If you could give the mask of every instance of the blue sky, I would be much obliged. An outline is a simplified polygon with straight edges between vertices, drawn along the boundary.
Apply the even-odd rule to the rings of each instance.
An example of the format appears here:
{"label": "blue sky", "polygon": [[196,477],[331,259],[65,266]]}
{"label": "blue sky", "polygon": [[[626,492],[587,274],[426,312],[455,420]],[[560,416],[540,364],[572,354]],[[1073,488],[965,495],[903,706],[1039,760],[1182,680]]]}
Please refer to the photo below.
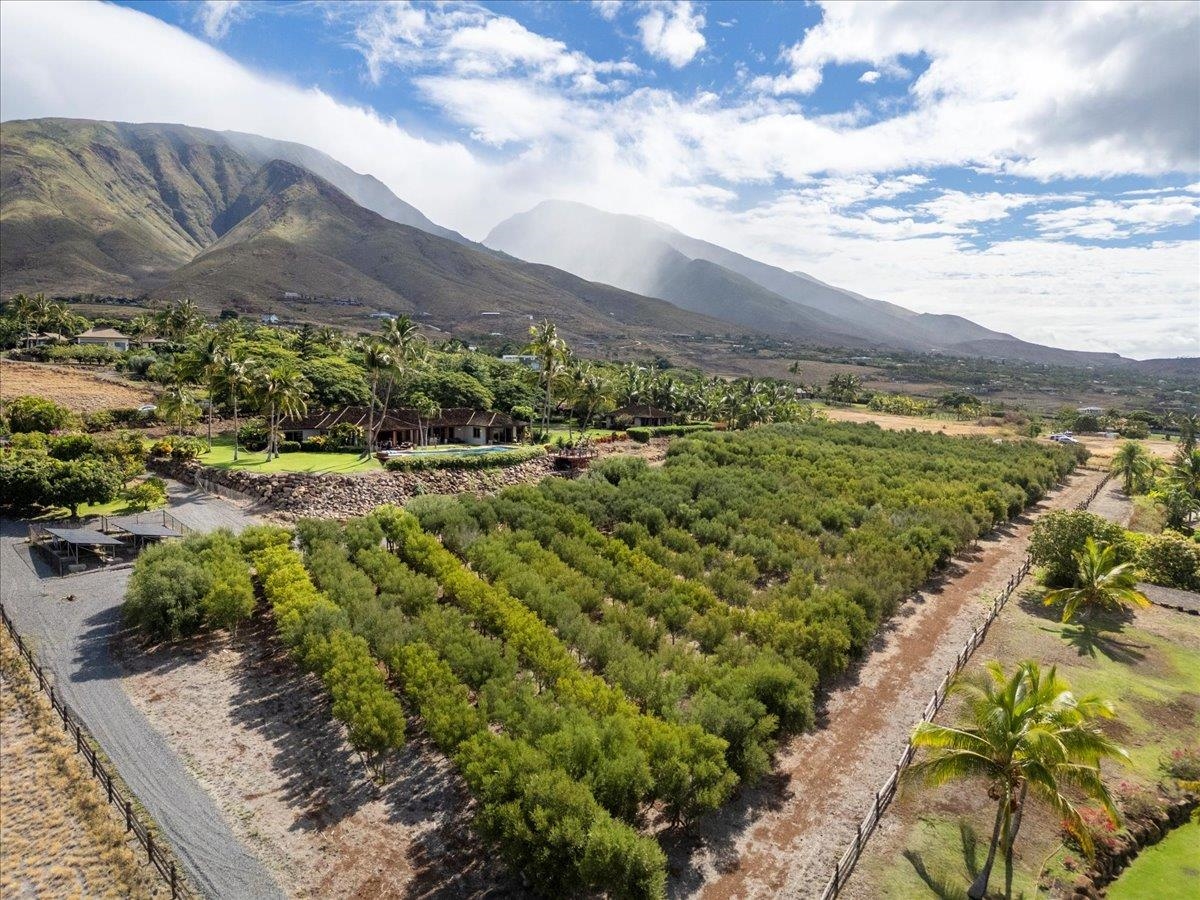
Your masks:
{"label": "blue sky", "polygon": [[255,132],[308,143],[379,179],[439,222],[480,240],[503,218],[555,197],[648,216],[757,258],[923,311],[954,312],[1033,341],[1140,356],[1200,355],[1200,5],[1192,3],[1057,4],[636,2],[403,3],[4,3],[3,31],[23,53],[5,52],[0,92],[5,118],[50,115],[168,121]]}

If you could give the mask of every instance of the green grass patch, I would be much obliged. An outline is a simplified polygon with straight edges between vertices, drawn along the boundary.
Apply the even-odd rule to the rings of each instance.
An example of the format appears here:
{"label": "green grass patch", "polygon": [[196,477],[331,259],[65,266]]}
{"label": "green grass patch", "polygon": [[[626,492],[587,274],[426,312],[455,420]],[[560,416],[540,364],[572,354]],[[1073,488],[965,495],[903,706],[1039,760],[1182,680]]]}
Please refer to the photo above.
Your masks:
{"label": "green grass patch", "polygon": [[1200,823],[1193,821],[1174,830],[1158,843],[1143,850],[1128,868],[1108,887],[1108,897],[1112,900],[1140,900],[1151,897],[1180,898],[1192,895],[1200,881]]}
{"label": "green grass patch", "polygon": [[[120,499],[98,504],[81,504],[78,510],[79,518],[84,519],[102,516],[114,516],[129,515],[146,510],[129,506],[125,500]],[[70,510],[66,507],[49,508],[30,520],[36,522],[44,522],[64,519],[70,517]],[[162,508],[160,504],[150,509]]]}
{"label": "green grass patch", "polygon": [[235,462],[233,458],[233,442],[231,437],[214,438],[212,450],[202,454],[198,459],[204,465],[219,469],[237,469],[266,474],[292,472],[352,474],[357,472],[378,471],[383,467],[374,458],[362,459],[358,453],[296,452],[282,454],[276,458],[268,461],[264,452],[239,451],[239,459]]}

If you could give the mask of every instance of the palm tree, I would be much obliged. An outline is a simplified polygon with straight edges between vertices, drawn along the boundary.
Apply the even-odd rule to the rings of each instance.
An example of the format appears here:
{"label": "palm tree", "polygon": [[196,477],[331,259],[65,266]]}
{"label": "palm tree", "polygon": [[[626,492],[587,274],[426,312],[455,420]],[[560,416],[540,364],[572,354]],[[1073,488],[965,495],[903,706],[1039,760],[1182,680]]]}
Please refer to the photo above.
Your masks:
{"label": "palm tree", "polygon": [[1173,461],[1169,478],[1171,483],[1177,485],[1194,498],[1200,499],[1200,449],[1185,450],[1181,447]]}
{"label": "palm tree", "polygon": [[1098,729],[1096,720],[1113,716],[1111,705],[1093,696],[1076,698],[1054,667],[1044,673],[1035,661],[1023,661],[1009,677],[998,662],[990,662],[985,673],[956,681],[951,689],[965,696],[963,720],[952,726],[923,721],[912,736],[912,746],[931,752],[911,767],[908,774],[934,786],[957,780],[983,778],[987,783],[989,797],[998,804],[987,860],[968,892],[968,897],[984,898],[997,851],[1003,848],[1006,874],[1005,897],[1011,897],[1013,847],[1021,824],[1026,799],[1030,794],[1044,801],[1058,814],[1088,853],[1093,849],[1090,836],[1066,789],[1099,801],[1115,823],[1118,814],[1100,775],[1099,764],[1103,758],[1128,759],[1127,755]]}
{"label": "palm tree", "polygon": [[[382,343],[388,350],[393,364],[386,373],[386,388],[382,402],[381,416],[376,427],[376,433],[388,415],[391,397],[397,382],[411,369],[412,365],[424,361],[426,354],[426,344],[416,325],[409,316],[403,315],[385,322],[382,331]],[[377,433],[372,435],[371,442],[377,444]]]}
{"label": "palm tree", "polygon": [[541,368],[540,376],[543,383],[545,394],[542,422],[542,431],[544,435],[548,430],[554,381],[560,376],[569,353],[566,343],[558,334],[554,324],[547,320],[538,325],[530,326],[530,342],[525,351],[538,357]]}
{"label": "palm tree", "polygon": [[379,341],[370,341],[362,348],[364,363],[370,382],[367,428],[364,437],[363,457],[369,459],[374,451],[374,444],[376,433],[375,412],[381,379],[393,370],[395,363],[390,350]]}
{"label": "palm tree", "polygon": [[256,378],[262,403],[268,408],[268,423],[269,435],[267,451],[267,461],[278,456],[279,428],[280,423],[284,418],[298,417],[307,411],[306,391],[309,386],[308,382],[298,370],[285,364],[263,372]]}
{"label": "palm tree", "polygon": [[250,385],[246,363],[229,352],[220,354],[218,381],[228,393],[232,407],[234,436],[234,453],[233,457],[235,462],[239,459],[239,403],[241,395]]}
{"label": "palm tree", "polygon": [[574,385],[576,402],[584,410],[582,418],[584,433],[593,424],[593,420],[598,413],[610,411],[616,406],[611,385],[595,367],[581,366],[577,372]]}
{"label": "palm tree", "polygon": [[1141,444],[1134,441],[1126,441],[1113,456],[1112,471],[1122,477],[1124,491],[1128,496],[1132,496],[1135,490],[1143,486],[1151,471],[1151,465],[1149,455]]}
{"label": "palm tree", "polygon": [[1073,554],[1078,566],[1075,586],[1051,591],[1045,597],[1045,605],[1065,604],[1061,621],[1069,622],[1081,607],[1088,610],[1109,608],[1121,609],[1127,606],[1148,607],[1151,603],[1142,593],[1136,590],[1136,572],[1131,563],[1118,563],[1116,546],[1097,542],[1089,535],[1082,550]]}
{"label": "palm tree", "polygon": [[184,422],[190,413],[199,410],[194,395],[189,385],[183,380],[175,380],[168,384],[158,400],[158,406],[164,420],[177,422],[177,435],[183,437]]}
{"label": "palm tree", "polygon": [[207,443],[210,451],[212,447],[212,431],[217,390],[221,366],[221,358],[224,346],[218,333],[207,329],[203,335],[197,335],[191,346],[187,362],[193,375],[203,381],[208,393],[207,428]]}
{"label": "palm tree", "polygon": [[1172,418],[1180,430],[1180,438],[1184,453],[1189,453],[1196,448],[1196,436],[1200,428],[1200,414],[1192,413],[1177,413]]}

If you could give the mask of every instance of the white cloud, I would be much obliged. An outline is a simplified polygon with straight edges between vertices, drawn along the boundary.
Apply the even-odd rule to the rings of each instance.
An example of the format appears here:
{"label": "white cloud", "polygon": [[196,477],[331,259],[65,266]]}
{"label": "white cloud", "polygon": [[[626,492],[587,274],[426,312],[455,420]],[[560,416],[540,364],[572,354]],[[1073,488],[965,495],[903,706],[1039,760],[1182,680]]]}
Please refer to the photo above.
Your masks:
{"label": "white cloud", "polygon": [[868,85],[876,83],[881,78],[881,73],[877,70],[868,70],[861,75],[858,80],[861,83],[868,84]]}
{"label": "white cloud", "polygon": [[247,14],[247,6],[240,0],[204,0],[197,10],[195,16],[203,31],[210,39],[219,40],[225,37],[233,23]]}
{"label": "white cloud", "polygon": [[592,7],[601,17],[607,21],[613,21],[620,11],[622,4],[622,0],[592,0]]}
{"label": "white cloud", "polygon": [[435,67],[462,78],[491,78],[519,73],[541,81],[560,80],[585,94],[606,89],[599,76],[632,75],[639,69],[630,61],[595,61],[583,54],[569,49],[563,42],[532,32],[514,19],[494,14],[481,7],[448,5],[429,8],[416,7],[405,1],[377,7],[358,22],[354,30],[355,45],[364,57],[372,82],[380,83],[389,69],[422,70]]}
{"label": "white cloud", "polygon": [[1200,199],[1180,194],[1170,196],[1162,195],[1130,200],[1100,199],[1088,204],[1034,214],[1031,218],[1043,234],[1051,238],[1071,237],[1096,240],[1112,240],[1153,233],[1169,228],[1189,225],[1200,219]]}
{"label": "white cloud", "polygon": [[648,4],[649,9],[637,22],[643,47],[652,57],[667,61],[673,67],[680,68],[688,64],[707,45],[704,34],[705,16],[695,10],[691,0],[675,0],[669,3],[664,0]]}
{"label": "white cloud", "polygon": [[788,71],[756,80],[755,87],[779,95],[812,92],[820,83],[825,65],[865,63],[883,74],[899,74],[917,58],[929,64],[909,88],[914,111],[881,130],[902,130],[912,135],[930,158],[942,154],[979,167],[1044,178],[1062,175],[1110,175],[1133,171],[1152,173],[1197,168],[1200,156],[1200,5],[1190,2],[1096,4],[853,2],[823,3],[823,20],[784,53]]}

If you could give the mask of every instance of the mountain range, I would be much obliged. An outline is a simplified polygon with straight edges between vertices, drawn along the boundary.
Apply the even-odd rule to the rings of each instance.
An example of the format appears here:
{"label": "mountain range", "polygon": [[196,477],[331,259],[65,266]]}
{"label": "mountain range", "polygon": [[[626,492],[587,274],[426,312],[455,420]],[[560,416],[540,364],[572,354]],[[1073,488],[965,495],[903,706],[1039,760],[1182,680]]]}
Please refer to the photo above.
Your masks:
{"label": "mountain range", "polygon": [[570,337],[594,347],[662,346],[703,336],[759,335],[830,347],[883,348],[1066,364],[1124,363],[1116,354],[1084,353],[1034,345],[955,316],[917,313],[769,265],[645,218],[608,213],[576,203],[548,201],[497,225],[481,245],[433,222],[370,175],[360,174],[312,147],[252,135],[175,125],[37,118],[0,124],[0,293],[33,292],[194,298],[204,308],[293,313],[290,317],[344,320],[377,311],[413,314],[428,325],[468,336],[494,334],[520,339],[531,319],[550,318]]}

